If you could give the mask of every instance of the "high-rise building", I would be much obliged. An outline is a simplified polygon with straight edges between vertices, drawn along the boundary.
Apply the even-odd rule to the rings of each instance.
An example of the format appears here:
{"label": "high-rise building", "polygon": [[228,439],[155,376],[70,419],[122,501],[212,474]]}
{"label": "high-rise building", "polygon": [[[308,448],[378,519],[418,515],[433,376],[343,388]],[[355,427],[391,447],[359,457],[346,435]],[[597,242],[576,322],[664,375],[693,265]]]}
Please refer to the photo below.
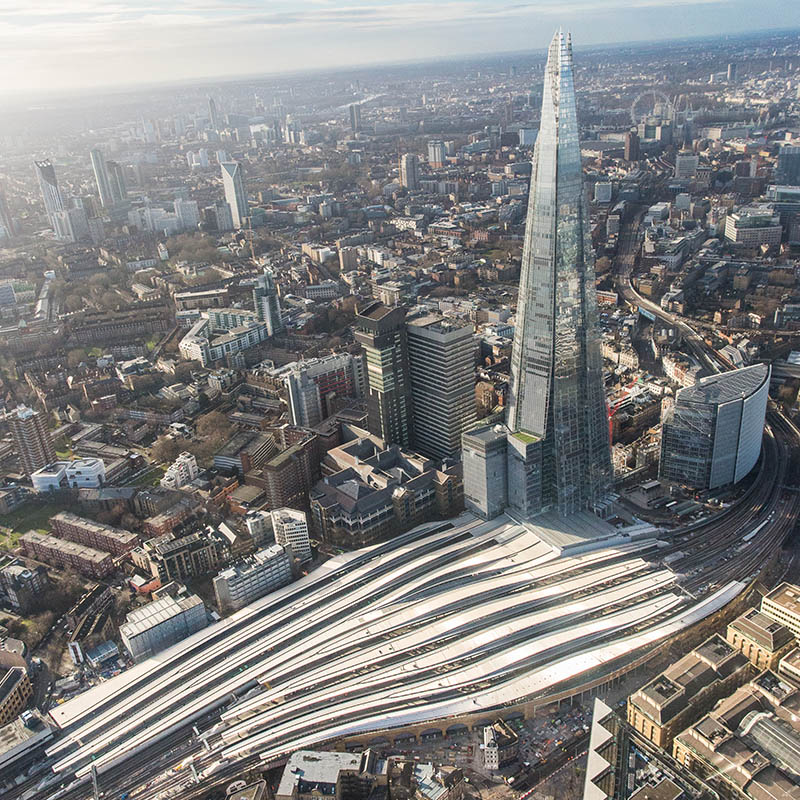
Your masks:
{"label": "high-rise building", "polygon": [[217,111],[216,104],[213,97],[209,96],[208,99],[209,119],[211,128],[218,131],[220,126],[219,121],[219,116]]}
{"label": "high-rise building", "polygon": [[34,161],[34,166],[42,195],[46,213],[51,225],[55,230],[55,214],[60,211],[64,210],[65,206],[59,187],[54,167],[50,160]]}
{"label": "high-rise building", "polygon": [[294,556],[303,563],[311,560],[312,555],[306,514],[302,511],[291,508],[285,507],[272,510],[271,515],[273,528],[276,544],[285,547],[290,547]]}
{"label": "high-rise building", "polygon": [[180,224],[181,229],[185,231],[190,230],[195,231],[200,221],[200,213],[197,201],[191,201],[178,198],[173,202],[174,211]]}
{"label": "high-rise building", "polygon": [[727,65],[727,82],[735,82],[737,78],[737,64],[732,62]]}
{"label": "high-rise building", "polygon": [[419,189],[419,157],[415,154],[407,153],[402,156],[400,164],[401,182],[404,187],[412,191]]}
{"label": "high-rise building", "polygon": [[379,302],[374,302],[357,311],[355,337],[365,350],[369,388],[367,401],[369,430],[383,439],[386,444],[397,444],[408,447],[413,440],[411,387],[410,383],[407,338],[405,319],[406,309],[402,307],[388,307]]}
{"label": "high-rise building", "polygon": [[[565,516],[595,508],[608,494],[612,475],[607,414],[604,391],[593,260],[589,234],[589,219],[583,190],[570,37],[558,31],[551,42],[545,74],[540,128],[534,151],[507,404],[507,486],[509,511],[525,520],[549,510]],[[475,466],[465,472],[465,496],[484,499],[491,490],[487,482],[499,483],[492,470]],[[496,466],[497,447],[483,448]],[[477,446],[470,451],[471,460],[482,457]],[[475,437],[481,429],[467,434]]]}
{"label": "high-rise building", "polygon": [[428,161],[431,166],[436,168],[443,167],[445,160],[445,146],[443,141],[439,140],[432,140],[428,142]]}
{"label": "high-rise building", "polygon": [[462,460],[464,480],[464,499],[466,508],[484,519],[491,519],[501,514],[507,506],[507,482],[508,478],[507,459],[507,438],[508,432],[504,425],[480,426],[463,434],[462,439]]}
{"label": "high-rise building", "polygon": [[699,157],[691,152],[679,152],[676,156],[674,172],[675,178],[681,180],[689,180],[696,176],[699,163]]}
{"label": "high-rise building", "polygon": [[231,161],[221,163],[221,169],[226,203],[230,206],[234,228],[241,228],[250,212],[244,182],[243,166],[241,162]]}
{"label": "high-rise building", "polygon": [[352,133],[358,133],[361,129],[361,108],[360,104],[354,103],[349,106],[350,125]]}
{"label": "high-rise building", "polygon": [[105,208],[111,207],[114,203],[112,195],[108,171],[104,155],[101,150],[95,148],[90,151],[90,157],[101,204]]}
{"label": "high-rise building", "polygon": [[222,570],[213,580],[213,585],[218,607],[222,613],[232,613],[291,582],[292,576],[292,566],[288,549],[279,544],[273,544]]}
{"label": "high-rise building", "polygon": [[784,145],[779,149],[775,177],[776,183],[780,185],[796,186],[800,186],[800,146],[794,145]]}
{"label": "high-rise building", "polygon": [[106,165],[111,194],[112,204],[124,203],[127,199],[127,186],[123,168],[117,161],[107,161]]}
{"label": "high-rise building", "polygon": [[19,458],[22,470],[28,475],[56,460],[56,453],[52,437],[48,429],[45,416],[43,413],[24,406],[18,406],[15,412],[9,419],[9,425]]}
{"label": "high-rise building", "polygon": [[266,323],[268,336],[280,335],[285,329],[282,317],[277,290],[270,268],[265,268],[264,273],[257,278],[253,293],[254,308],[259,320]]}
{"label": "high-rise building", "polygon": [[624,139],[624,159],[627,161],[638,161],[640,158],[640,140],[637,132],[632,130],[626,133]]}
{"label": "high-rise building", "polygon": [[665,480],[697,489],[712,489],[739,481],[751,471],[760,454],[769,387],[770,367],[763,363],[700,379],[695,385],[678,391],[673,405],[665,415],[662,427],[662,444],[659,474]]}
{"label": "high-rise building", "polygon": [[9,207],[4,187],[0,184],[0,239],[7,238],[11,238],[16,232],[16,226]]}
{"label": "high-rise building", "polygon": [[475,343],[473,326],[432,315],[409,320],[407,324],[407,339],[414,420],[414,449],[429,457],[438,459],[457,456],[461,448],[461,435],[476,420],[475,379]]}

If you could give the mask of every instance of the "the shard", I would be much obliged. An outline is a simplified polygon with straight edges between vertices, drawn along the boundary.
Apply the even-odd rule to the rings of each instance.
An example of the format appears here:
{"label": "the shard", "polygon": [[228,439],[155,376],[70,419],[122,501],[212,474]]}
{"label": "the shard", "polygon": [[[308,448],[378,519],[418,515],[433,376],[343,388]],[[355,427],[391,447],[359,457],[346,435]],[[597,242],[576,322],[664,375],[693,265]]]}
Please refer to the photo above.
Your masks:
{"label": "the shard", "polygon": [[[540,128],[534,151],[511,367],[511,377],[505,431],[485,432],[483,442],[467,436],[464,441],[465,488],[468,506],[488,517],[480,502],[484,489],[497,498],[500,437],[507,437],[507,509],[524,520],[549,510],[564,515],[591,509],[609,492],[611,477],[610,448],[598,325],[593,253],[590,245],[588,212],[584,198],[570,36],[559,31],[551,41],[545,73]],[[493,457],[489,471],[485,466],[489,451]]]}

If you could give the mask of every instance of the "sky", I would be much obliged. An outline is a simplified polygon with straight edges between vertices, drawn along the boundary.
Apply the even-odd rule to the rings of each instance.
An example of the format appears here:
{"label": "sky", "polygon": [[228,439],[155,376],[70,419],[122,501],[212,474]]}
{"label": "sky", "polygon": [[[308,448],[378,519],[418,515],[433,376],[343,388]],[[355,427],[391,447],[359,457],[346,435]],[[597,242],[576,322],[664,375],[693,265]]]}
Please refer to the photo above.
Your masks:
{"label": "sky", "polygon": [[348,0],[63,0],[0,0],[0,94],[23,94],[203,78],[218,78],[323,68],[544,48],[558,26],[571,30],[575,46],[746,32],[755,29],[800,27],[799,0],[628,0]]}

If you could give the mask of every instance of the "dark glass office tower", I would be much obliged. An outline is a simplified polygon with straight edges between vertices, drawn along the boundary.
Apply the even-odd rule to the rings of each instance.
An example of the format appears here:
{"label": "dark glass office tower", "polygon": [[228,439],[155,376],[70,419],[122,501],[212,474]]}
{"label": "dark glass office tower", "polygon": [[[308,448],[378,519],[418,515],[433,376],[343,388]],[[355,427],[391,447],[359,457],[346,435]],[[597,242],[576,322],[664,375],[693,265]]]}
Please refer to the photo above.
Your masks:
{"label": "dark glass office tower", "polygon": [[589,222],[583,189],[570,36],[558,32],[551,42],[545,71],[540,129],[534,151],[511,369],[511,381],[507,414],[508,438],[508,508],[526,518],[550,509],[565,515],[589,508],[609,491],[612,472],[595,288],[594,261],[589,235]]}

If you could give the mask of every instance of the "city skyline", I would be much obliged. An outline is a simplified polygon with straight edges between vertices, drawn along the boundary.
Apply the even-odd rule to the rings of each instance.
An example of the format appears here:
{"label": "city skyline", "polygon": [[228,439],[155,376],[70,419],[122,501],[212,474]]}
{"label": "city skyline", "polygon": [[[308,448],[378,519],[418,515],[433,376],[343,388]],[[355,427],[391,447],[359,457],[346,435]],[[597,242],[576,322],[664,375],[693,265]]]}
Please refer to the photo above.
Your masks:
{"label": "city skyline", "polygon": [[[18,4],[0,11],[0,68],[14,69],[15,81],[3,89],[3,96],[141,85],[330,69],[543,50],[558,24],[570,29],[584,47],[686,38],[687,30],[695,37],[740,35],[753,32],[748,5],[741,0],[617,0],[600,8],[580,0],[565,5],[546,2],[488,4],[483,0],[445,3],[356,0],[347,7],[336,7],[326,0],[315,0],[301,10],[281,0],[265,12],[256,1],[220,8],[203,0],[184,0],[165,9],[150,4],[128,0],[110,7],[91,0],[72,5],[69,13],[60,13],[50,0],[39,0],[32,4]],[[786,30],[800,26],[800,9],[779,0],[767,0],[762,5],[763,17],[781,20],[772,30]],[[725,14],[708,14],[710,7]]]}

